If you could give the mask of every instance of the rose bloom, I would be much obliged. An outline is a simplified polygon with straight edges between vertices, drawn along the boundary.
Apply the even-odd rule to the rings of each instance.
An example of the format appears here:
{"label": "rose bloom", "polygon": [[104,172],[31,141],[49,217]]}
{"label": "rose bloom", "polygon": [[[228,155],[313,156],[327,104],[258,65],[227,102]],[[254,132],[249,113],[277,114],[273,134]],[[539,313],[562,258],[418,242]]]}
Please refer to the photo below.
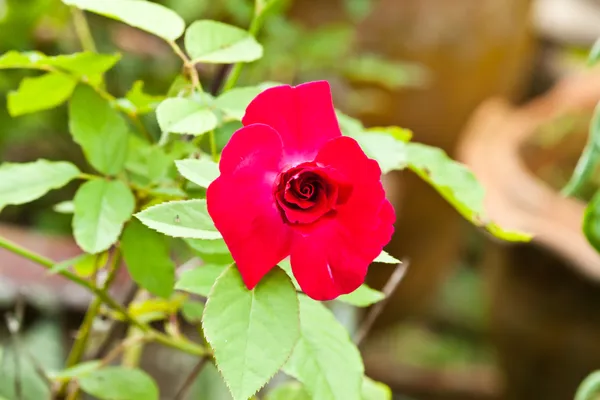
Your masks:
{"label": "rose bloom", "polygon": [[293,274],[304,293],[316,300],[330,300],[353,291],[363,283],[369,266],[390,240],[394,229],[395,213],[384,192],[381,181],[381,171],[377,162],[368,158],[354,139],[342,136],[334,110],[329,84],[324,80],[295,86],[279,86],[265,90],[250,103],[242,120],[244,127],[236,131],[223,150],[219,165],[220,175],[209,187],[207,193],[208,211],[233,256],[246,286],[250,290],[277,264],[289,256]]}

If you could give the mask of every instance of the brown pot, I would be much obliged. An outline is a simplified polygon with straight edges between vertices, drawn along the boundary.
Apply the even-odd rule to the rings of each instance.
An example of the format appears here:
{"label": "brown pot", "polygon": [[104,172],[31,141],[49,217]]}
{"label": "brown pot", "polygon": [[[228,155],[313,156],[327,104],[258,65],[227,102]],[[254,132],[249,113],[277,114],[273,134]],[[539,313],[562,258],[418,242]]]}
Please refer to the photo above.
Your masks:
{"label": "brown pot", "polygon": [[590,114],[600,98],[600,70],[566,78],[547,94],[520,108],[515,108],[501,100],[493,99],[482,104],[472,118],[459,145],[458,158],[469,166],[486,189],[486,206],[490,217],[504,227],[531,232],[535,237],[530,244],[509,246],[495,242],[489,243],[483,265],[484,273],[489,290],[491,330],[506,384],[506,399],[528,399],[561,400],[572,398],[579,383],[591,370],[600,368],[600,325],[600,257],[588,243],[580,230],[585,204],[577,200],[562,197],[557,189],[534,174],[535,166],[556,164],[568,160],[573,165],[585,144],[585,135],[571,136],[552,152],[531,146],[541,128],[564,115]]}

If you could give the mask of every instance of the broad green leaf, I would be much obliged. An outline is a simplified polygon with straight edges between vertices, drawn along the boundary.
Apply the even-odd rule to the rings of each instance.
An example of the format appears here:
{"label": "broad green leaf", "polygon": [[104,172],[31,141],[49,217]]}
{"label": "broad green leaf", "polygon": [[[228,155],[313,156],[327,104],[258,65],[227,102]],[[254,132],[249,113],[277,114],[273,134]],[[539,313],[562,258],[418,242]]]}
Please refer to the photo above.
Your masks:
{"label": "broad green leaf", "polygon": [[117,53],[113,54],[101,54],[90,52],[82,52],[65,55],[47,57],[37,64],[52,66],[77,75],[92,77],[100,75],[109,70],[120,60],[121,55]]}
{"label": "broad green leaf", "polygon": [[600,371],[595,371],[586,377],[580,385],[577,391],[575,396],[575,400],[596,400],[600,394]]}
{"label": "broad green leaf", "polygon": [[218,278],[211,292],[204,312],[203,323],[204,333],[213,350],[217,366],[230,390],[234,400],[245,400],[253,395],[272,378],[287,360],[297,341],[299,333],[298,302],[295,290],[289,279],[280,269],[276,268],[266,275],[252,291],[247,290],[236,267],[232,265]]}
{"label": "broad green leaf", "polygon": [[404,142],[408,142],[412,139],[413,135],[412,131],[408,129],[403,128],[396,126],[389,126],[385,127],[371,127],[364,130],[368,133],[379,133],[386,134],[393,137],[395,139]]}
{"label": "broad green leaf", "polygon": [[162,131],[166,133],[188,134],[193,135],[200,135],[214,129],[217,125],[217,118],[212,111],[205,106],[193,100],[185,98],[168,98],[159,105],[156,110],[158,123]]}
{"label": "broad green leaf", "polygon": [[521,242],[530,240],[531,236],[525,233],[513,231],[507,231],[487,219],[484,210],[484,190],[470,170],[464,165],[449,158],[443,150],[418,143],[407,143],[408,164],[410,169],[431,185],[465,218],[475,225],[483,227],[498,238],[509,241]]}
{"label": "broad green leaf", "polygon": [[361,400],[392,400],[392,392],[390,388],[386,385],[380,382],[375,381],[370,378],[365,376],[363,379],[362,390],[362,396]]}
{"label": "broad green leaf", "polygon": [[74,206],[72,201],[65,201],[58,203],[53,206],[53,210],[58,213],[65,214],[72,214],[74,211]]}
{"label": "broad green leaf", "polygon": [[160,234],[155,231],[148,228],[137,220],[132,220],[125,228],[121,240],[121,245],[123,256],[132,279],[141,287],[153,294],[160,297],[167,298],[172,294],[175,281],[175,266],[170,256],[170,248],[165,236]]}
{"label": "broad green leaf", "polygon": [[189,323],[196,324],[200,323],[202,319],[205,307],[203,303],[196,301],[188,300],[183,304],[181,308],[181,312],[183,316]]}
{"label": "broad green leaf", "polygon": [[97,170],[108,175],[115,175],[122,171],[126,160],[128,145],[128,127],[126,122],[120,114],[103,98],[88,86],[81,85],[76,89],[70,102],[69,117],[69,125],[74,141],[80,145],[89,163]]}
{"label": "broad green leaf", "polygon": [[190,239],[185,239],[185,241],[200,258],[206,263],[210,264],[227,265],[233,263],[233,259],[225,242],[221,239],[212,240]]}
{"label": "broad green leaf", "polygon": [[119,105],[138,115],[149,113],[156,109],[161,102],[165,100],[164,96],[151,95],[144,92],[144,81],[136,81],[130,90],[126,93],[125,97],[118,100]]}
{"label": "broad green leaf", "polygon": [[227,115],[233,118],[240,120],[242,119],[249,104],[257,95],[263,91],[260,87],[241,87],[232,89],[220,95],[215,101],[215,106],[221,110]]}
{"label": "broad green leaf", "polygon": [[364,369],[359,351],[352,342],[345,328],[338,322],[330,311],[323,304],[299,295],[300,305],[301,337],[294,349],[291,357],[282,370],[300,381],[313,399],[322,400],[360,400],[363,375]]}
{"label": "broad green leaf", "polygon": [[375,262],[391,264],[397,264],[401,263],[401,261],[392,256],[388,253],[387,252],[382,250],[382,251],[379,256],[376,257],[374,261]]}
{"label": "broad green leaf", "polygon": [[185,33],[185,47],[188,53],[194,62],[211,63],[225,63],[248,62],[254,61],[262,57],[263,49],[253,36],[246,31],[242,29],[220,22],[208,20],[202,20],[192,23]]}
{"label": "broad green leaf", "polygon": [[79,175],[80,171],[73,164],[66,162],[55,162],[41,159],[34,162],[26,163],[4,163],[0,165],[0,211],[7,205],[15,205],[27,203],[40,198],[51,190],[61,188]]}
{"label": "broad green leaf", "polygon": [[102,400],[159,400],[159,392],[158,387],[152,378],[143,371],[139,369],[134,369],[118,366],[113,366],[100,369],[84,375],[77,380],[83,391]]}
{"label": "broad green leaf", "polygon": [[97,254],[87,254],[83,257],[79,259],[73,264],[73,268],[76,274],[84,278],[89,278],[108,262],[108,252],[105,251]]}
{"label": "broad green leaf", "polygon": [[134,135],[129,135],[128,143],[128,151],[125,163],[125,169],[132,174],[130,177],[132,181],[141,186],[146,186],[150,184],[159,183],[165,178],[173,164],[173,157],[165,152],[165,149],[155,144],[151,144]]}
{"label": "broad green leaf", "polygon": [[135,199],[129,188],[122,181],[110,181],[98,179],[84,183],[78,190],[74,199],[75,213],[74,211],[73,226],[74,236],[77,243],[86,253],[94,254],[106,250],[117,241],[124,224],[131,216],[135,207]]}
{"label": "broad green leaf", "polygon": [[76,80],[70,76],[59,72],[52,72],[41,76],[30,78],[23,78],[18,89],[8,94],[7,103],[9,114],[14,117],[43,110],[51,109],[60,105],[66,101],[71,95],[77,84]]}
{"label": "broad green leaf", "polygon": [[177,237],[203,239],[220,239],[221,235],[215,227],[213,222],[208,213],[205,200],[196,199],[194,200],[166,202],[149,208],[134,215],[147,226],[159,232],[172,237]]}
{"label": "broad green leaf", "polygon": [[381,292],[371,288],[364,284],[354,291],[354,292],[338,297],[337,300],[346,303],[350,304],[357,307],[367,307],[380,301],[385,298],[385,294]]}
{"label": "broad green leaf", "polygon": [[290,381],[280,385],[275,388],[269,392],[265,398],[265,400],[313,400],[304,389],[300,383],[294,381]]}
{"label": "broad green leaf", "polygon": [[101,361],[97,360],[93,360],[91,361],[83,362],[72,367],[59,371],[48,373],[49,377],[53,380],[67,380],[83,376],[92,372],[100,368],[102,365]]}
{"label": "broad green leaf", "polygon": [[379,164],[383,174],[387,173],[394,170],[400,170],[406,167],[407,159],[406,143],[400,140],[396,139],[393,135],[379,131],[363,131],[365,132],[355,133],[351,135],[359,144],[367,156],[376,160]]}
{"label": "broad green leaf", "polygon": [[204,297],[208,297],[211,289],[217,279],[227,267],[226,265],[222,265],[206,264],[193,269],[187,270],[182,273],[175,285],[175,289],[199,295]]}
{"label": "broad green leaf", "polygon": [[117,20],[160,37],[168,41],[173,41],[179,38],[183,33],[185,29],[185,22],[177,13],[161,5],[147,1],[141,0],[63,0],[63,3]]}
{"label": "broad green leaf", "polygon": [[29,52],[25,52],[21,53],[16,51],[10,51],[0,56],[0,69],[19,68],[36,68],[41,61],[45,60],[46,56],[42,53],[33,51]]}
{"label": "broad green leaf", "polygon": [[587,206],[585,210],[583,221],[583,231],[589,243],[600,253],[600,190],[594,196]]}
{"label": "broad green leaf", "polygon": [[219,168],[218,164],[207,158],[200,159],[187,159],[174,161],[180,174],[188,180],[196,184],[201,187],[206,188],[219,176]]}

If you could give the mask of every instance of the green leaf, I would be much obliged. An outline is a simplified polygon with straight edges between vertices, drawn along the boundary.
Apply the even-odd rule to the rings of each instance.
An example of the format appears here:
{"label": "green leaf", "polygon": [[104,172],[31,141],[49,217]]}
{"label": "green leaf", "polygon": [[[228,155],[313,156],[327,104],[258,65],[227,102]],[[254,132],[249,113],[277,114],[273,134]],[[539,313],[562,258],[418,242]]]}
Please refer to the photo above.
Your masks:
{"label": "green leaf", "polygon": [[294,381],[290,381],[280,385],[275,388],[269,392],[265,398],[265,400],[312,400],[308,393],[304,389],[300,383]]}
{"label": "green leaf", "polygon": [[367,156],[376,160],[379,164],[383,174],[387,173],[394,170],[400,170],[406,167],[407,161],[407,154],[406,143],[400,140],[396,139],[393,135],[386,132],[378,131],[364,131],[366,132],[355,133],[351,135],[359,144]]}
{"label": "green leaf", "polygon": [[76,89],[70,103],[69,118],[69,125],[74,141],[80,145],[89,163],[97,170],[108,175],[115,175],[122,171],[127,157],[128,141],[128,127],[126,122],[120,114],[103,98],[88,86],[81,85]]}
{"label": "green leaf", "polygon": [[224,23],[208,20],[202,20],[192,23],[185,33],[185,47],[193,62],[212,63],[225,63],[248,62],[254,61],[262,57],[263,49],[261,45],[256,41],[254,37],[244,30]]}
{"label": "green leaf", "polygon": [[130,90],[126,93],[125,98],[119,99],[118,102],[121,107],[125,108],[138,115],[149,113],[155,110],[161,102],[165,100],[164,96],[151,95],[144,92],[144,81],[136,81]]}
{"label": "green leaf", "polygon": [[122,181],[108,181],[99,179],[86,182],[78,189],[74,199],[75,213],[74,211],[73,226],[74,236],[77,243],[85,252],[93,254],[106,250],[117,241],[124,224],[131,216],[135,207],[135,199],[129,188]]}
{"label": "green leaf", "polygon": [[161,5],[147,1],[139,0],[63,0],[63,3],[110,18],[117,20],[160,37],[168,41],[173,41],[179,38],[183,33],[185,29],[185,22],[177,13]]}
{"label": "green leaf", "polygon": [[47,56],[38,52],[25,52],[21,53],[14,51],[10,51],[0,57],[0,69],[17,68],[22,68],[43,69],[47,67],[53,67],[80,76],[95,77],[102,74],[114,66],[121,58],[120,54],[101,54],[90,52],[82,52],[64,55],[52,56]]}
{"label": "green leaf", "polygon": [[392,400],[392,392],[390,388],[386,385],[380,382],[375,381],[370,378],[365,376],[363,380],[362,391],[362,400]]}
{"label": "green leaf", "polygon": [[152,378],[140,369],[133,369],[117,366],[112,367],[106,367],[81,376],[78,381],[83,391],[102,400],[159,400],[159,392],[158,387]]}
{"label": "green leaf", "polygon": [[182,315],[189,323],[196,324],[200,323],[202,319],[204,311],[204,304],[200,302],[188,300],[182,305],[181,311]]}
{"label": "green leaf", "polygon": [[288,358],[299,337],[298,302],[294,287],[286,275],[276,267],[251,291],[247,290],[237,269],[232,265],[218,278],[210,294],[203,317],[203,327],[207,339],[213,349],[217,366],[230,390],[234,400],[245,400],[252,396],[274,376]]}
{"label": "green leaf", "polygon": [[595,41],[595,42],[589,54],[587,62],[588,66],[592,66],[596,64],[600,59],[600,38]]}
{"label": "green leaf", "polygon": [[330,311],[323,304],[299,295],[300,305],[301,337],[294,349],[291,357],[284,367],[284,372],[300,381],[313,399],[324,400],[360,400],[363,375],[364,369],[359,351],[353,343],[344,327],[338,322]]}
{"label": "green leaf", "polygon": [[92,372],[98,369],[102,366],[102,362],[98,360],[93,360],[91,361],[83,362],[72,367],[59,371],[49,373],[49,377],[53,380],[67,380],[83,376]]}
{"label": "green leaf", "polygon": [[192,249],[204,262],[209,263],[223,265],[227,265],[233,263],[233,259],[225,242],[221,239],[212,240],[190,239],[184,239],[185,241]]}
{"label": "green leaf", "polygon": [[583,231],[589,243],[600,253],[600,190],[593,197],[586,207],[583,220]]}
{"label": "green leaf", "polygon": [[34,51],[21,53],[16,51],[10,51],[0,56],[0,69],[19,68],[36,68],[40,63],[46,59],[45,55],[39,52]]}
{"label": "green leaf", "polygon": [[41,76],[30,78],[23,78],[17,91],[13,91],[8,94],[7,103],[9,114],[14,117],[43,110],[51,109],[60,105],[66,101],[71,95],[77,84],[76,80],[65,74],[57,72],[52,72]]}
{"label": "green leaf", "polygon": [[404,142],[408,142],[412,139],[413,135],[412,131],[408,129],[403,128],[396,126],[389,126],[385,127],[372,127],[364,130],[368,133],[379,133],[386,134],[391,136],[395,139]]}
{"label": "green leaf", "polygon": [[170,248],[165,236],[158,233],[148,228],[137,220],[133,220],[125,227],[121,240],[121,245],[123,256],[132,279],[141,287],[153,294],[160,297],[167,298],[172,294],[175,281],[175,266],[170,256]]}
{"label": "green leaf", "polygon": [[201,159],[187,159],[174,161],[180,174],[188,180],[196,184],[201,187],[206,188],[220,175],[218,164],[207,158],[203,158]]}
{"label": "green leaf", "polygon": [[505,230],[494,223],[487,220],[484,211],[484,190],[470,170],[462,164],[450,159],[443,150],[418,143],[407,143],[409,168],[420,177],[431,185],[465,218],[475,225],[483,227],[498,238],[509,241],[521,242],[530,240],[531,236],[525,233]]}
{"label": "green leaf", "polygon": [[159,105],[156,110],[158,123],[162,131],[166,133],[188,134],[193,135],[200,135],[214,129],[217,125],[217,118],[212,111],[205,106],[195,101],[185,98],[168,98]]}
{"label": "green leaf", "polygon": [[207,264],[196,268],[184,271],[175,284],[175,289],[180,290],[199,295],[204,297],[208,297],[211,289],[217,279],[227,267],[226,265],[221,265]]}
{"label": "green leaf", "polygon": [[58,203],[53,206],[53,210],[58,213],[65,214],[72,214],[74,211],[74,206],[72,201],[65,201]]}
{"label": "green leaf", "polygon": [[105,251],[97,254],[86,254],[81,258],[77,260],[73,265],[74,271],[81,277],[86,278],[90,277],[108,262],[108,252]]}
{"label": "green leaf", "polygon": [[194,200],[166,202],[149,208],[134,215],[147,226],[159,232],[172,237],[177,237],[203,239],[218,239],[222,237],[215,227],[213,222],[208,213],[205,200],[196,199]]}
{"label": "green leaf", "polygon": [[55,274],[66,270],[73,266],[77,263],[85,259],[91,255],[88,254],[81,254],[77,256],[60,262],[53,265],[48,271],[48,273],[53,274]]}
{"label": "green leaf", "polygon": [[600,394],[600,371],[595,371],[586,377],[580,385],[577,391],[575,396],[575,400],[596,400],[598,395]]}
{"label": "green leaf", "polygon": [[379,256],[375,258],[374,262],[392,264],[397,264],[401,263],[401,261],[392,256],[388,253],[387,252],[382,250],[382,251]]}
{"label": "green leaf", "polygon": [[79,175],[80,171],[73,164],[66,162],[54,162],[41,159],[34,162],[26,163],[4,163],[0,165],[0,211],[7,205],[15,205],[27,203],[40,198],[51,190],[61,188]]}
{"label": "green leaf", "polygon": [[358,307],[367,307],[380,301],[385,298],[385,294],[381,292],[371,288],[364,284],[354,291],[354,292],[338,297],[337,300]]}
{"label": "green leaf", "polygon": [[161,182],[168,172],[173,163],[173,157],[165,153],[165,149],[155,144],[150,144],[137,136],[129,135],[127,156],[124,168],[132,174],[131,179],[136,183],[142,186]]}
{"label": "green leaf", "polygon": [[223,111],[227,115],[238,120],[242,119],[249,104],[257,95],[263,91],[260,87],[241,87],[232,89],[220,95],[215,101],[215,106]]}

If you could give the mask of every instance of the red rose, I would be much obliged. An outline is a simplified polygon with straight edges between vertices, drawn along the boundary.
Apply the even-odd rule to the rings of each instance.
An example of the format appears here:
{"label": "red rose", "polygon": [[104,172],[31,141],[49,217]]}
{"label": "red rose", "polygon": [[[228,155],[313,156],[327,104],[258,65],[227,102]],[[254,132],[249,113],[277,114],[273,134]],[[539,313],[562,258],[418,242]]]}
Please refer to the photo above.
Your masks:
{"label": "red rose", "polygon": [[377,162],[368,158],[353,138],[342,137],[333,106],[329,85],[325,80],[295,86],[279,86],[264,91],[251,102],[243,119],[244,127],[235,132],[223,151],[219,166],[221,174],[207,189],[208,210],[230,251],[248,289],[252,289],[268,271],[289,255],[293,273],[303,291],[315,300],[330,300],[353,291],[363,283],[369,265],[380,253],[392,236],[395,213],[384,192],[381,182],[381,171]]}

